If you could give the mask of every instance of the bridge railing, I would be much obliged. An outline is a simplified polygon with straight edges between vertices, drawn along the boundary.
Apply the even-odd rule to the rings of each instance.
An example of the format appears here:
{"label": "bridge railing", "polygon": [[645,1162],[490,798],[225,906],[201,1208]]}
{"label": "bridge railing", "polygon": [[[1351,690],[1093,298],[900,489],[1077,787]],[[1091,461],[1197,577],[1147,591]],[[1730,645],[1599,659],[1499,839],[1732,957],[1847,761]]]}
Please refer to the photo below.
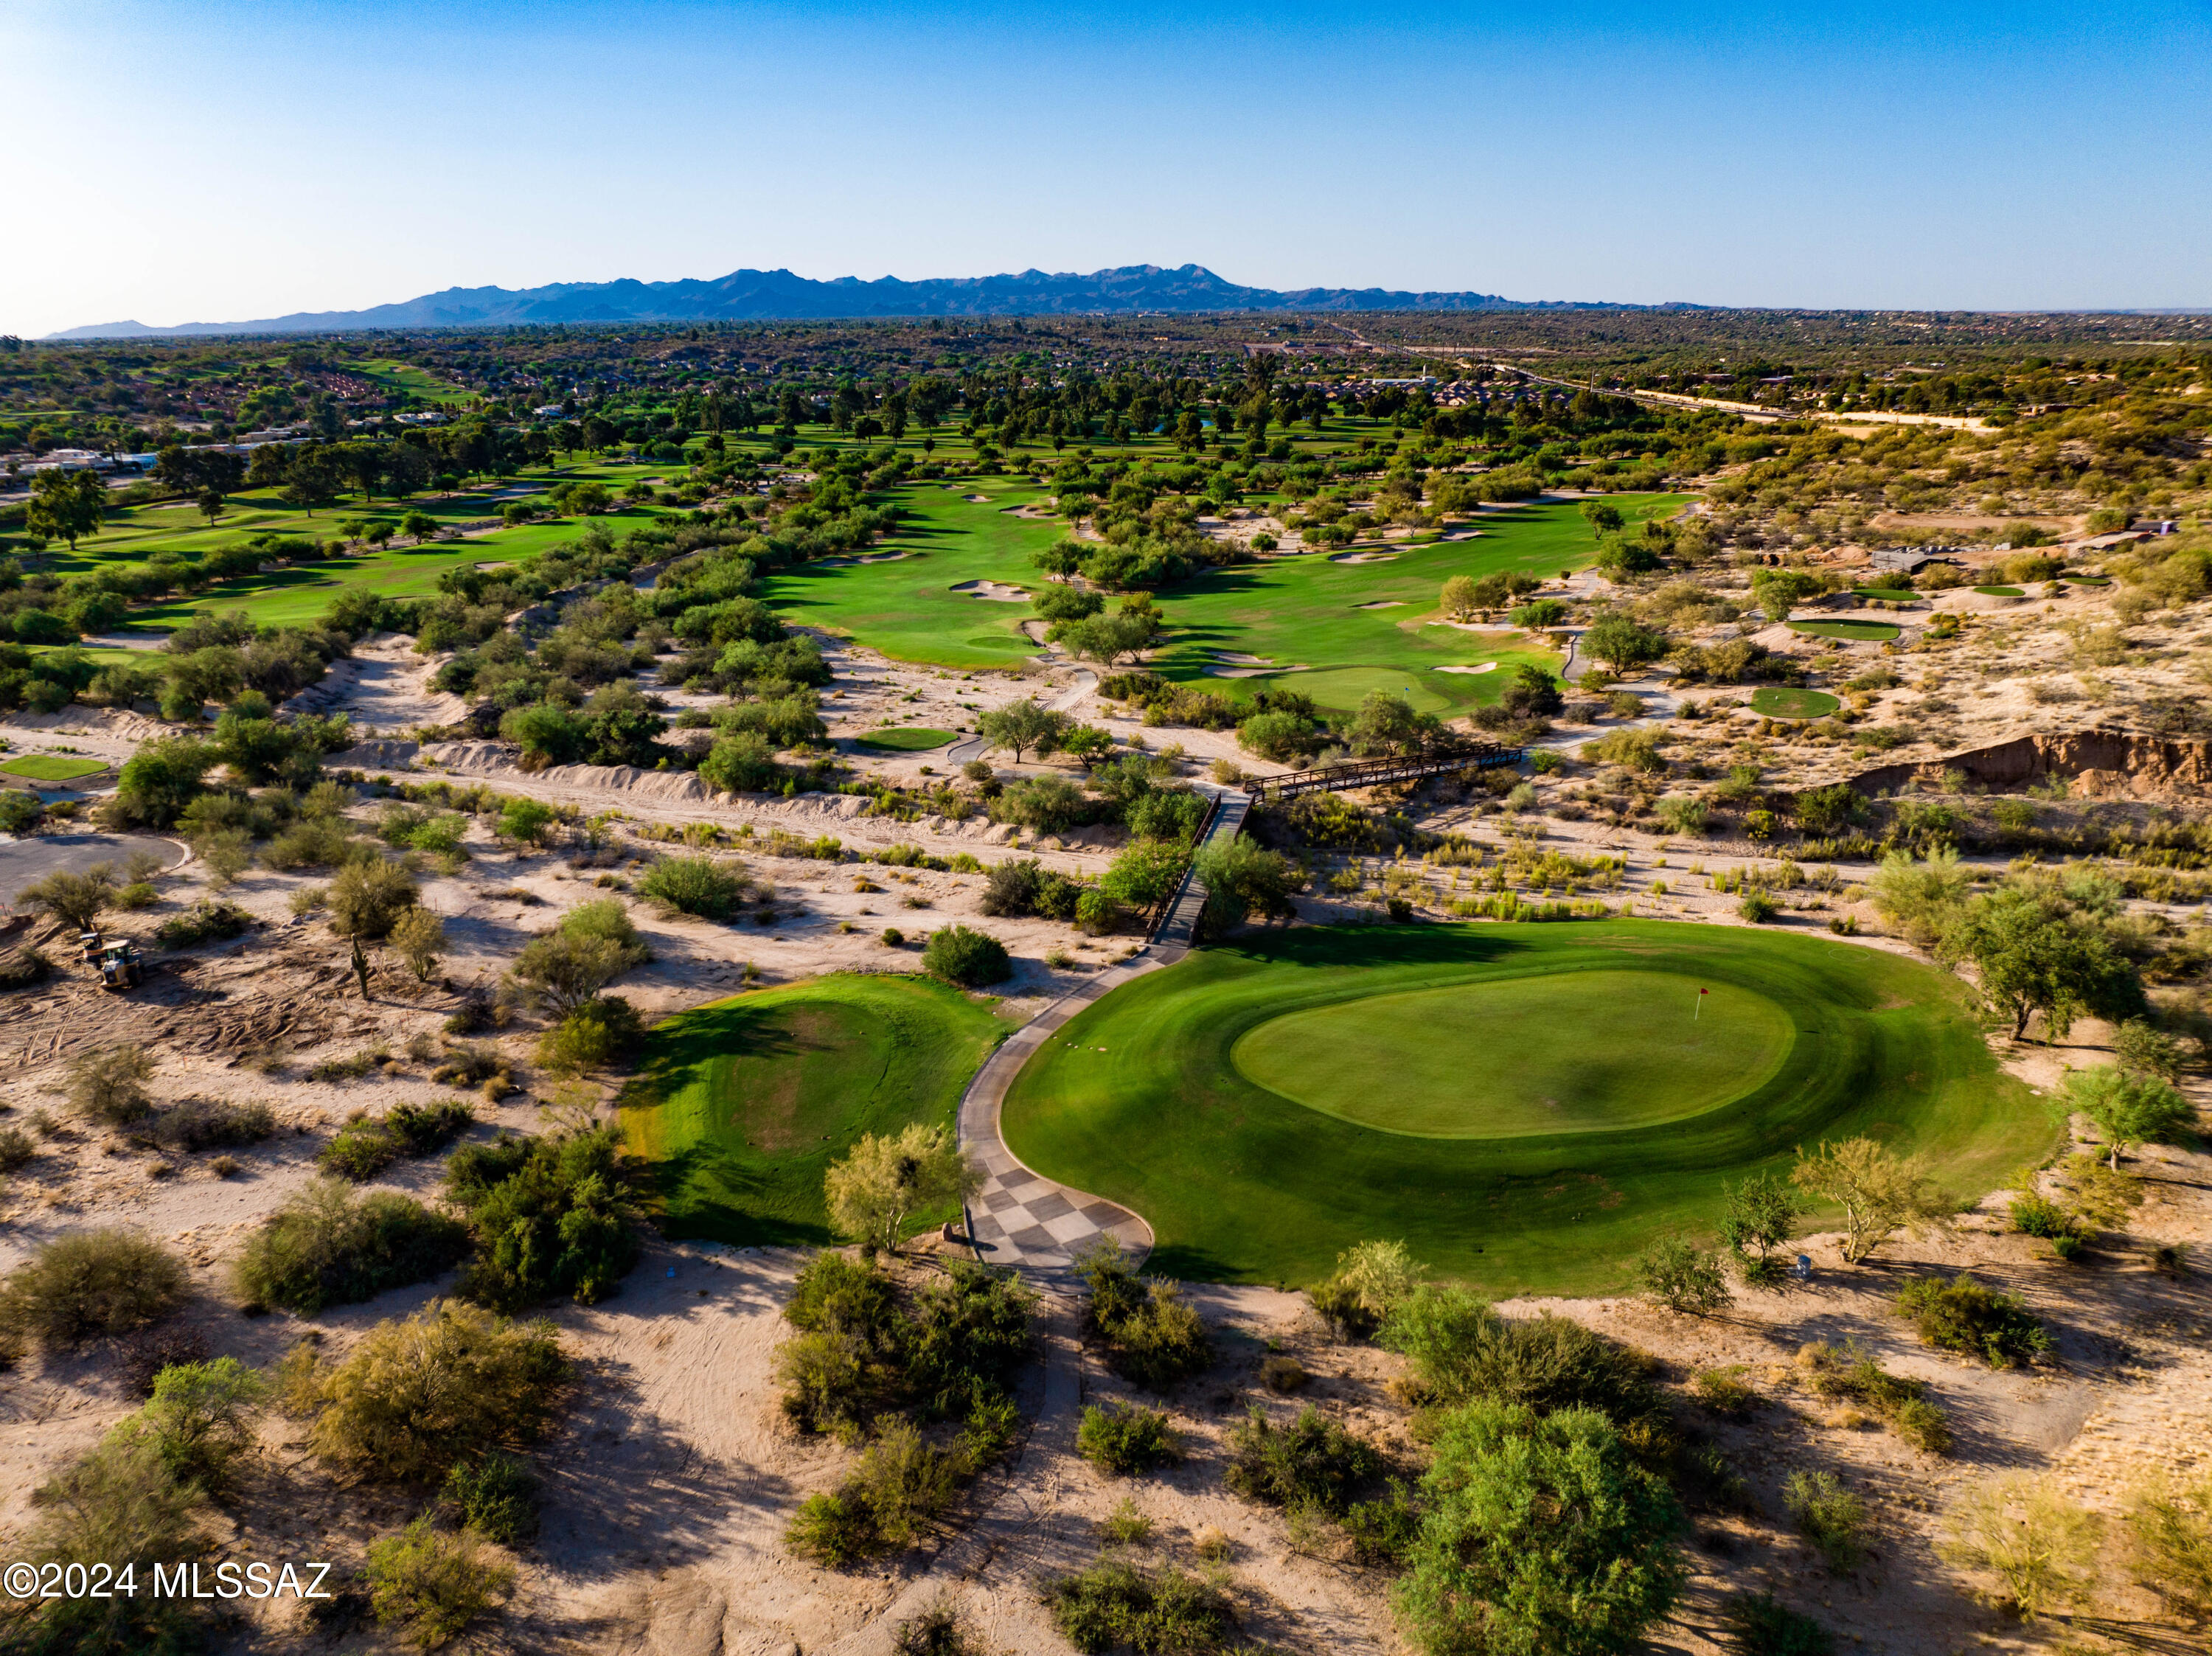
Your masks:
{"label": "bridge railing", "polygon": [[1290,798],[1316,792],[1348,790],[1409,780],[1466,769],[1489,769],[1519,764],[1525,756],[1523,747],[1484,742],[1462,744],[1416,755],[1351,761],[1330,766],[1249,780],[1245,790],[1255,801]]}

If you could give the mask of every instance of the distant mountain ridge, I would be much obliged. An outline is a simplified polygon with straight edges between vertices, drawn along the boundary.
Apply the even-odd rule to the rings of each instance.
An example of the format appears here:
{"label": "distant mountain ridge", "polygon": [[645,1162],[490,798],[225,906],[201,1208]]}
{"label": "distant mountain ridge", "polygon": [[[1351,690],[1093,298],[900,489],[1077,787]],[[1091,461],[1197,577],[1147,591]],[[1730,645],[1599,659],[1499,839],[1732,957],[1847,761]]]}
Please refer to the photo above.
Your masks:
{"label": "distant mountain ridge", "polygon": [[51,339],[334,332],[366,330],[483,326],[1159,312],[1632,308],[1563,301],[1518,301],[1481,293],[1317,288],[1285,291],[1240,286],[1195,264],[1170,269],[1147,264],[1080,274],[1028,271],[971,278],[812,280],[783,270],[739,270],[719,279],[553,284],[528,289],[456,288],[361,311],[310,312],[237,323],[195,323],[161,329],[128,321],[79,327],[48,336]]}

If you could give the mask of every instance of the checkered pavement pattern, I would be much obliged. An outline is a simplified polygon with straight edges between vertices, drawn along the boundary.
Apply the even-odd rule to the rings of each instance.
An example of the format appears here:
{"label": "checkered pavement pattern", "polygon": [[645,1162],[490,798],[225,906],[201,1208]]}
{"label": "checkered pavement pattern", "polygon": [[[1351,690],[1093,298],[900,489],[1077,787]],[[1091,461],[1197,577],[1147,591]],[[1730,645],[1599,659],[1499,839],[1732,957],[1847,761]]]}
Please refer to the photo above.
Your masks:
{"label": "checkered pavement pattern", "polygon": [[1065,1188],[1019,1165],[1001,1146],[993,1146],[978,1157],[986,1170],[987,1183],[969,1204],[970,1236],[981,1258],[992,1264],[1010,1264],[1047,1271],[1066,1269],[1073,1255],[1105,1234],[1129,1253],[1148,1253],[1152,1237],[1144,1221],[1118,1204]]}

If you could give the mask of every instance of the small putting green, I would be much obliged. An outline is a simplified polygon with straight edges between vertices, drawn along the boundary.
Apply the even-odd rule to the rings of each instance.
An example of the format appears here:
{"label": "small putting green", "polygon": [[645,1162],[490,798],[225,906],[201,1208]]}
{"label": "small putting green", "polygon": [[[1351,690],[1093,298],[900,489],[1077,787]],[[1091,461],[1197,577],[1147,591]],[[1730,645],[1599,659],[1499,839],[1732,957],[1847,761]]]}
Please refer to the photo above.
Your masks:
{"label": "small putting green", "polygon": [[[1080,1013],[1030,1058],[1006,1098],[1001,1126],[1012,1152],[1041,1174],[1132,1207],[1154,1228],[1154,1270],[1206,1280],[1310,1283],[1328,1275],[1342,1250],[1364,1239],[1403,1239],[1418,1259],[1495,1294],[1610,1292],[1632,1281],[1637,1253],[1668,1229],[1710,1236],[1728,1184],[1759,1171],[1786,1175],[1797,1147],[1863,1135],[1927,1158],[1948,1193],[1975,1199],[2050,1150],[2057,1130],[1988,1050],[1964,983],[1917,961],[1832,940],[1760,929],[1620,919],[1580,923],[1298,928],[1230,948],[1208,949],[1117,988]],[[1698,987],[1714,991],[1690,1023]]]}
{"label": "small putting green", "polygon": [[1791,629],[1802,634],[1855,641],[1892,641],[1900,635],[1901,628],[1892,623],[1853,621],[1813,622],[1793,621],[1788,623]]}
{"label": "small putting green", "polygon": [[1972,589],[1976,593],[1984,596],[2005,598],[2018,598],[2025,596],[2024,589],[2016,586],[1998,585],[1978,585]]}
{"label": "small putting green", "polygon": [[[628,1153],[650,1165],[664,1228],[671,1234],[750,1245],[820,1245],[835,1240],[825,1209],[823,1174],[865,1133],[896,1132],[914,1121],[952,1125],[964,1086],[1010,1026],[958,991],[921,977],[836,974],[750,993],[686,1011],[653,1028],[639,1076],[623,1094],[621,1116]],[[950,1216],[915,1214],[916,1228]]]}
{"label": "small putting green", "polygon": [[868,748],[891,751],[911,752],[925,751],[945,745],[957,739],[957,732],[928,727],[889,727],[870,731],[855,738],[859,744]]}
{"label": "small putting green", "polygon": [[1851,588],[1852,595],[1865,598],[1891,602],[1906,602],[1917,600],[1920,595],[1908,589],[1875,587]]}
{"label": "small putting green", "polygon": [[0,761],[0,772],[38,781],[65,781],[99,773],[110,767],[106,761],[43,754],[29,754]]}
{"label": "small putting green", "polygon": [[1577,1041],[1528,1041],[1528,1030],[1559,1010],[1560,985],[1547,975],[1370,997],[1287,1014],[1255,1027],[1231,1047],[1231,1061],[1246,1077],[1311,1109],[1390,1132],[1443,1138],[1501,1138],[1647,1125],[1704,1113],[1741,1095],[1774,1072],[1795,1035],[1790,1016],[1763,995],[1730,985],[1708,986],[1663,972],[1593,971],[1574,976],[1572,995],[1595,1016]]}
{"label": "small putting green", "polygon": [[1796,719],[1820,718],[1838,711],[1841,705],[1839,698],[1824,692],[1769,685],[1755,690],[1748,700],[1752,710],[1766,717]]}

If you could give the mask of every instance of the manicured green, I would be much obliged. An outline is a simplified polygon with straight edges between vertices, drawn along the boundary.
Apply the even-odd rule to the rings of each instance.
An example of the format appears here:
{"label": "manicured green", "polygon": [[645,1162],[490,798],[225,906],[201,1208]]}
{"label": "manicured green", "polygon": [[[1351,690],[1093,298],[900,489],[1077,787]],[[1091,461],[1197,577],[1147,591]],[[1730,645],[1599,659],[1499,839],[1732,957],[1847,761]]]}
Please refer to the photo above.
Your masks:
{"label": "manicured green", "polygon": [[975,1071],[1010,1027],[989,1009],[950,986],[921,977],[835,974],[713,1003],[668,1019],[650,1030],[641,1072],[623,1094],[621,1112],[628,1154],[652,1164],[654,1191],[668,1234],[750,1245],[821,1245],[836,1240],[825,1214],[823,1174],[865,1133],[896,1132],[914,1121],[953,1125],[959,1097]]}
{"label": "manicured green", "polygon": [[95,773],[109,767],[106,761],[43,754],[27,754],[0,761],[0,771],[35,780],[63,781]]}
{"label": "manicured green", "polygon": [[[1728,984],[1700,985],[1671,973],[1624,970],[1580,972],[1567,983],[1550,974],[1368,996],[1287,1013],[1252,1028],[1231,1048],[1231,1062],[1247,1078],[1296,1101],[1346,1120],[1414,1137],[1480,1139],[1610,1131],[1700,1115],[1745,1093],[1772,1075],[1795,1036],[1790,1016],[1763,995]],[[1583,1033],[1571,1042],[1528,1040],[1527,1032],[1559,1016],[1563,986],[1584,1014]]]}
{"label": "manicured green", "polygon": [[[1404,1238],[1417,1256],[1497,1294],[1608,1292],[1631,1281],[1632,1259],[1656,1234],[1675,1227],[1710,1235],[1726,1180],[1790,1166],[1794,1147],[1863,1133],[1928,1156],[1952,1194],[1976,1198],[2049,1149],[2056,1130],[2022,1085],[2001,1071],[1982,1037],[1963,983],[1918,962],[1853,945],[1784,932],[1644,920],[1574,923],[1300,929],[1199,954],[1119,988],[1072,1021],[1031,1059],[1009,1093],[1002,1125],[1012,1151],[1044,1175],[1132,1206],[1155,1228],[1158,1271],[1197,1278],[1306,1283],[1326,1276],[1340,1250],[1360,1240]],[[1698,986],[1731,1033],[1696,1059],[1702,1074],[1678,1078],[1686,1036],[1666,1037],[1669,1003],[1686,1016]],[[1502,1012],[1443,1015],[1443,992],[1495,991]],[[1255,1033],[1271,1023],[1297,1051],[1256,1057]],[[1761,1079],[1778,1013],[1794,1030]],[[1559,1101],[1559,1127],[1541,1131],[1545,1099]]]}
{"label": "manicured green", "polygon": [[368,378],[386,391],[404,393],[421,399],[447,405],[465,404],[475,400],[476,394],[451,382],[441,380],[421,367],[392,359],[371,359],[346,364],[347,371]]}
{"label": "manicured green", "polygon": [[947,744],[957,739],[957,732],[927,727],[891,727],[871,731],[855,739],[861,746],[886,750],[912,752],[925,751]]}
{"label": "manicured green", "polygon": [[1856,597],[1892,602],[1907,602],[1917,599],[1921,595],[1908,589],[1875,587],[1860,587],[1850,589]]}
{"label": "manicured green", "polygon": [[2025,597],[2024,590],[2015,585],[1978,585],[1972,590],[1981,595],[2000,597],[2013,598]]}
{"label": "manicured green", "polygon": [[1842,704],[1838,697],[1826,693],[1807,689],[1771,686],[1757,688],[1748,700],[1752,710],[1770,718],[1796,719],[1820,718],[1837,711]]}
{"label": "manicured green", "polygon": [[1794,621],[1788,623],[1792,630],[1807,635],[1856,641],[1890,641],[1899,636],[1901,629],[1893,623],[1855,621],[1814,622]]}

